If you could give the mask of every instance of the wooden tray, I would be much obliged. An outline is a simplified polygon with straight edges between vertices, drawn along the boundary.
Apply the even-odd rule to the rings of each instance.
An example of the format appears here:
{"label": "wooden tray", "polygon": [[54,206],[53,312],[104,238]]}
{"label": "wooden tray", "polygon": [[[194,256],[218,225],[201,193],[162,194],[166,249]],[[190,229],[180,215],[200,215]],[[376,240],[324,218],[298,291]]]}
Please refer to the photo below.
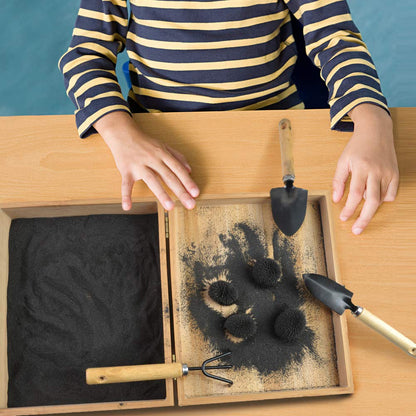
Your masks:
{"label": "wooden tray", "polygon": [[[166,380],[166,398],[161,400],[146,400],[115,402],[76,404],[7,408],[8,371],[7,364],[7,323],[6,319],[8,268],[9,263],[8,246],[8,239],[11,219],[20,218],[57,217],[105,214],[125,214],[119,204],[98,205],[33,207],[19,207],[0,210],[0,295],[1,299],[0,304],[2,309],[0,315],[0,415],[25,415],[88,412],[110,410],[112,415],[115,410],[161,407],[174,405],[174,392],[172,380]],[[134,204],[129,214],[158,214],[160,258],[161,291],[162,297],[164,352],[165,362],[172,362],[168,280],[166,262],[165,214],[162,207],[154,203],[145,202]]]}
{"label": "wooden tray", "polygon": [[[340,282],[333,241],[329,194],[324,193],[309,193],[307,213],[303,225],[293,237],[285,237],[277,228],[272,218],[269,195],[257,195],[205,200],[200,200],[196,208],[190,212],[179,207],[169,214],[169,245],[174,305],[175,352],[178,361],[188,363],[198,363],[209,357],[217,354],[216,343],[207,338],[207,330],[199,329],[205,324],[198,321],[190,298],[200,298],[202,304],[206,298],[201,274],[206,274],[205,280],[216,279],[216,274],[223,274],[227,267],[216,267],[227,263],[234,249],[224,243],[227,238],[240,245],[243,262],[250,258],[250,245],[241,225],[256,231],[264,246],[267,257],[276,258],[276,251],[293,251],[295,260],[294,269],[298,282],[299,292],[303,291],[302,273],[320,273]],[[320,359],[306,353],[301,361],[279,371],[260,372],[255,364],[233,370],[223,370],[219,374],[235,381],[232,387],[204,377],[190,376],[178,380],[178,405],[202,404],[308,396],[317,396],[353,393],[353,387],[345,316],[341,317],[324,308],[307,293],[303,293],[305,300],[302,308],[307,318],[307,324],[315,333],[315,351]],[[226,306],[218,312],[226,317],[232,313]]]}
{"label": "wooden tray", "polygon": [[[332,314],[306,295],[303,310],[307,319],[307,324],[315,333],[314,342],[321,362],[306,354],[301,362],[284,371],[268,371],[265,376],[251,366],[217,372],[222,376],[233,379],[234,383],[232,387],[207,378],[199,373],[193,373],[176,381],[166,380],[166,399],[85,404],[16,408],[7,408],[7,348],[6,303],[8,272],[8,236],[11,219],[18,218],[53,217],[104,214],[123,214],[118,205],[96,205],[23,208],[19,207],[0,210],[0,294],[1,298],[0,325],[0,413],[6,415],[41,414],[121,410],[153,407],[174,406],[174,390],[177,389],[178,406],[294,397],[331,395],[353,393],[353,387],[345,317]],[[194,273],[195,260],[221,264],[227,254],[218,236],[222,234],[227,236],[239,234],[235,224],[244,222],[259,233],[269,257],[273,257],[273,235],[277,234],[281,242],[286,241],[272,221],[269,195],[231,195],[208,199],[200,198],[194,211],[188,211],[178,206],[167,215],[157,203],[136,202],[130,214],[158,213],[159,231],[165,363],[174,360],[194,366],[217,353],[216,347],[199,329],[189,307],[189,298],[185,293],[197,292]],[[334,246],[330,209],[330,199],[327,193],[309,193],[308,209],[304,224],[289,243],[296,252],[297,261],[294,267],[301,288],[301,273],[306,272],[322,273],[339,282],[339,275]]]}

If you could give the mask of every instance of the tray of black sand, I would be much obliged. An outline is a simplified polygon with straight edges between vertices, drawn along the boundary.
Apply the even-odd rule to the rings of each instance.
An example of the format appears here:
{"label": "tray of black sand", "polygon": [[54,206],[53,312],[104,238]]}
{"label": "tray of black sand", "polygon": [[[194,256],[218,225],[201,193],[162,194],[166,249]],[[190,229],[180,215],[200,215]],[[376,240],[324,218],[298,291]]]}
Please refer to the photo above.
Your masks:
{"label": "tray of black sand", "polygon": [[1,303],[8,308],[2,316],[0,415],[13,415],[59,413],[156,407],[173,405],[173,381],[159,380],[101,386],[88,386],[85,380],[86,367],[162,363],[171,361],[169,306],[167,285],[164,211],[154,203],[136,203],[130,215],[123,213],[117,205],[102,205],[57,207],[13,208],[0,211],[2,268]]}

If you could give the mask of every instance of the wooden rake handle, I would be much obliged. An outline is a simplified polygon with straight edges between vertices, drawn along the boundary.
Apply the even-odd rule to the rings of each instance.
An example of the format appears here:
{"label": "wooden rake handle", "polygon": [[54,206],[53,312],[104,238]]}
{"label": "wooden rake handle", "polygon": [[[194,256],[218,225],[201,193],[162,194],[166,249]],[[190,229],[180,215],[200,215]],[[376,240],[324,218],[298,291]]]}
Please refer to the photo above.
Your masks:
{"label": "wooden rake handle", "polygon": [[131,382],[140,381],[157,380],[181,377],[184,373],[184,366],[180,363],[166,363],[162,364],[139,365],[129,366],[108,367],[94,368],[88,368],[86,371],[86,381],[88,385]]}

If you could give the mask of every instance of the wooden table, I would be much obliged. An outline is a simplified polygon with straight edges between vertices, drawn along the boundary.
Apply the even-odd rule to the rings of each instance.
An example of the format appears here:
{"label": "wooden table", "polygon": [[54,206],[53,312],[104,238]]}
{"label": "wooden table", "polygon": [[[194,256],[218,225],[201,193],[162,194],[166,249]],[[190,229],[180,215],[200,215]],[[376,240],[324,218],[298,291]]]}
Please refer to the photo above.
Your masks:
{"label": "wooden table", "polygon": [[[204,195],[265,192],[281,183],[280,155],[277,132],[279,119],[286,117],[291,119],[295,143],[294,148],[297,185],[310,190],[330,190],[337,160],[351,134],[330,131],[328,110],[145,114],[136,116],[143,129],[153,136],[162,140],[184,153],[193,168],[193,177]],[[354,301],[365,306],[412,339],[416,340],[416,316],[415,312],[416,274],[416,108],[393,108],[392,112],[401,179],[399,192],[394,203],[384,203],[363,235],[355,236],[351,233],[352,220],[342,224],[338,219],[342,204],[334,205],[335,238],[342,280],[355,294]],[[120,202],[120,178],[109,150],[97,135],[81,141],[75,129],[73,116],[5,117],[0,119],[0,207],[84,204],[93,199],[101,203]],[[358,414],[377,415],[416,414],[416,361],[373,331],[348,315],[350,342],[355,391],[353,395],[324,398],[293,399],[199,407],[129,411],[119,415],[221,415],[326,415],[330,416]],[[135,200],[155,200],[143,183],[136,183],[133,196]]]}

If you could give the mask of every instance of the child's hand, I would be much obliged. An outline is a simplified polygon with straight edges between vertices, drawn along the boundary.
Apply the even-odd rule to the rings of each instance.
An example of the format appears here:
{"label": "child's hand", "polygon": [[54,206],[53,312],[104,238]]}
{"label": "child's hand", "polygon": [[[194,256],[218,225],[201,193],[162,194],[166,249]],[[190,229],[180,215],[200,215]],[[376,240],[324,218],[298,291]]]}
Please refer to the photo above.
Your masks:
{"label": "child's hand", "polygon": [[349,114],[354,122],[354,133],[344,150],[338,162],[333,182],[333,201],[336,203],[340,201],[344,193],[345,183],[351,173],[350,188],[345,206],[340,215],[340,220],[345,221],[351,217],[364,197],[365,201],[359,217],[355,222],[352,228],[354,234],[360,234],[368,224],[383,201],[393,201],[396,195],[399,181],[399,173],[394,145],[392,120],[384,109],[372,104],[362,104],[355,107]]}
{"label": "child's hand", "polygon": [[172,190],[186,208],[191,209],[195,206],[195,199],[199,194],[199,189],[190,176],[191,168],[183,155],[170,147],[144,134],[133,119],[125,112],[120,111],[110,113],[98,120],[94,126],[109,147],[114,157],[115,162],[122,178],[121,192],[122,196],[122,206],[124,210],[129,210],[132,204],[131,195],[134,183],[138,180],[143,180],[158,199],[166,210],[172,209],[174,205],[172,200],[162,186],[161,180]]}

